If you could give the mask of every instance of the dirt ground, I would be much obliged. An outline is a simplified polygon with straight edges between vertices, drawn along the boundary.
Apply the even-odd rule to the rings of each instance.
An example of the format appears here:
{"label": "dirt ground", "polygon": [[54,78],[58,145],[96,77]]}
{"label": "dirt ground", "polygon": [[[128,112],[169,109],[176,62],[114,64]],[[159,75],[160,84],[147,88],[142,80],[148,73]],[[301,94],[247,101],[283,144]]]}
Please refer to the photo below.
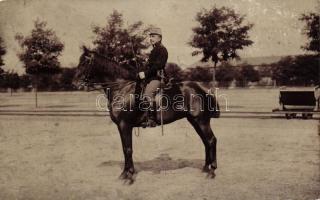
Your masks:
{"label": "dirt ground", "polygon": [[[202,199],[245,200],[249,199],[292,200],[314,200],[320,197],[320,137],[318,133],[318,120],[287,120],[283,118],[263,117],[224,117],[212,120],[211,125],[218,140],[218,167],[215,179],[209,179],[201,170],[204,160],[204,148],[197,135],[185,119],[165,126],[165,135],[161,136],[160,128],[148,129],[140,129],[140,136],[134,136],[134,156],[135,166],[138,171],[135,183],[129,186],[118,179],[123,161],[122,150],[119,135],[115,126],[107,116],[59,116],[64,111],[76,112],[95,109],[95,98],[98,93],[43,93],[39,95],[40,108],[36,111],[43,111],[44,115],[30,115],[37,112],[33,109],[33,95],[28,93],[19,93],[12,96],[0,93],[0,199],[81,199],[91,200],[116,199]],[[227,90],[222,92],[228,95],[230,102],[230,109],[234,111],[268,111],[277,106],[277,90]],[[50,112],[55,110],[58,115],[50,116]],[[20,115],[18,111],[31,111]]]}

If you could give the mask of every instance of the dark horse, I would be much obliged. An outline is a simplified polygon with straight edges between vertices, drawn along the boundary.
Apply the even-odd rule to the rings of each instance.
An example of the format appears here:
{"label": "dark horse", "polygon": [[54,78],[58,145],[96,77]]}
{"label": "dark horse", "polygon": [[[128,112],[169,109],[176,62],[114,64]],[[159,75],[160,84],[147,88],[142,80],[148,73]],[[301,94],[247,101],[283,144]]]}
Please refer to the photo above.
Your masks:
{"label": "dark horse", "polygon": [[[80,58],[76,76],[78,83],[82,81],[89,85],[94,86],[99,85],[107,95],[108,103],[108,108],[112,121],[116,124],[120,134],[123,150],[125,162],[123,171],[119,177],[133,182],[133,176],[135,172],[132,156],[133,151],[132,146],[132,131],[134,127],[140,127],[148,112],[132,108],[132,105],[136,105],[137,98],[132,98],[137,90],[137,83],[133,81],[117,80],[110,83],[110,79],[106,80],[105,73],[106,66],[110,67],[127,68],[93,51],[83,48],[83,53]],[[210,126],[210,119],[214,117],[216,118],[220,116],[219,106],[216,100],[215,96],[207,93],[205,87],[198,82],[187,81],[183,81],[178,83],[172,83],[170,87],[165,89],[160,97],[167,97],[163,102],[163,109],[162,113],[163,124],[167,124],[183,118],[186,118],[194,128],[200,137],[205,147],[205,163],[203,171],[208,173],[209,176],[214,177],[214,171],[217,167],[216,152],[216,146],[217,140]],[[160,125],[160,111],[157,111],[157,118]],[[126,71],[133,73],[137,72],[131,72],[129,67]],[[156,99],[160,99],[158,94]]]}

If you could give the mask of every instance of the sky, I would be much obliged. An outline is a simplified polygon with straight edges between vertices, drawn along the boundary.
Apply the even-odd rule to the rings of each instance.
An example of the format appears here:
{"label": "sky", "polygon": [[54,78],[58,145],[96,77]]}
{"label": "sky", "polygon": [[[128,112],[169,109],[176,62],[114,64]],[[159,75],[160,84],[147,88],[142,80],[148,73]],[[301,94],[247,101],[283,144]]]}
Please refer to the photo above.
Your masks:
{"label": "sky", "polygon": [[80,46],[84,44],[91,47],[94,36],[92,29],[93,25],[105,26],[108,17],[115,8],[122,13],[126,23],[130,24],[140,20],[146,24],[156,25],[162,29],[163,41],[169,52],[169,62],[174,62],[183,65],[189,65],[197,62],[201,57],[191,57],[192,48],[187,43],[192,38],[192,28],[197,25],[195,18],[197,12],[204,8],[227,6],[234,9],[237,13],[246,15],[246,21],[255,24],[249,33],[250,39],[254,41],[253,45],[239,52],[241,57],[254,57],[273,56],[294,55],[304,53],[301,47],[307,42],[307,38],[302,34],[303,24],[298,19],[301,14],[312,11],[316,12],[319,7],[319,0],[184,0],[71,0],[0,0],[0,35],[4,40],[7,51],[5,58],[5,69],[13,69],[21,74],[24,70],[16,55],[21,50],[14,38],[16,33],[29,34],[33,27],[33,20],[39,19],[47,21],[48,27],[53,29],[64,44],[65,48],[59,60],[64,67],[76,66],[81,53]]}

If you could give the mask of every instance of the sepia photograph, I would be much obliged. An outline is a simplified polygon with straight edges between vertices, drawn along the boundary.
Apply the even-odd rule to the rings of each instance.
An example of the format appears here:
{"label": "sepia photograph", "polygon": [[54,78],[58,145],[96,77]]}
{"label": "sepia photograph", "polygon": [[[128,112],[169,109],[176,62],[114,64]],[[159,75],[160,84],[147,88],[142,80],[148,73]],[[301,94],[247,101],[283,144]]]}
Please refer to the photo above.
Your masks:
{"label": "sepia photograph", "polygon": [[234,200],[320,200],[320,0],[95,0],[0,0],[0,200]]}

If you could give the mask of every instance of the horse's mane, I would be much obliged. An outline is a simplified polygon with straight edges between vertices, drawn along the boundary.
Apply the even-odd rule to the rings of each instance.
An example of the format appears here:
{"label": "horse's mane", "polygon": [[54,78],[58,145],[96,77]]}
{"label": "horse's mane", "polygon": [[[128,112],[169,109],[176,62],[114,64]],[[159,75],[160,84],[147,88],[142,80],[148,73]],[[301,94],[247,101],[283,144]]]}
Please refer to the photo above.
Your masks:
{"label": "horse's mane", "polygon": [[136,67],[132,66],[133,65],[119,63],[119,62],[115,60],[101,54],[95,51],[91,50],[88,51],[92,53],[93,53],[93,54],[99,58],[99,59],[96,60],[98,63],[104,67],[108,67],[108,65],[113,64],[111,65],[116,66],[120,68],[128,71],[129,72],[136,71]]}
{"label": "horse's mane", "polygon": [[134,81],[125,80],[121,79],[122,80],[118,79],[118,80],[101,83],[101,85],[104,89],[106,93],[106,90],[111,90],[109,91],[113,93],[111,94],[121,95],[126,96],[124,95],[130,94],[134,94],[136,85],[136,82]]}

